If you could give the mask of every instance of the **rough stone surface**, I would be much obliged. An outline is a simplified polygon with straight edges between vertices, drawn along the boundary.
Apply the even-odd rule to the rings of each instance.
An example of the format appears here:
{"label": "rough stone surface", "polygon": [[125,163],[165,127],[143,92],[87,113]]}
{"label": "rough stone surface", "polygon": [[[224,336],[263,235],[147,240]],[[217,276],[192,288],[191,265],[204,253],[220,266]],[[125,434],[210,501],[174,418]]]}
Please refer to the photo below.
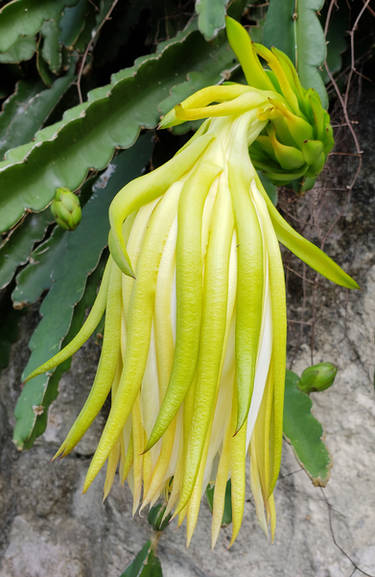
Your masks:
{"label": "rough stone surface", "polygon": [[[289,274],[290,318],[308,321],[310,325],[290,323],[289,366],[299,373],[312,362],[331,361],[340,367],[335,385],[326,392],[313,395],[315,416],[324,424],[326,441],[333,459],[331,479],[326,489],[314,487],[296,460],[290,446],[285,445],[281,473],[276,492],[278,523],[275,543],[270,545],[257,524],[253,503],[249,494],[242,528],[237,542],[229,550],[230,528],[223,530],[215,551],[210,550],[210,514],[206,504],[202,505],[198,527],[189,549],[185,549],[185,532],[172,524],[161,537],[159,551],[165,577],[226,577],[230,575],[257,577],[359,577],[362,571],[375,576],[375,429],[374,376],[375,262],[374,248],[375,184],[372,145],[375,123],[372,112],[375,104],[375,90],[368,90],[359,118],[361,143],[365,153],[364,169],[353,191],[350,207],[327,240],[326,250],[354,275],[361,285],[361,290],[350,294],[319,280],[319,291],[304,290],[300,278]],[[18,454],[11,442],[13,411],[19,390],[20,375],[27,359],[27,341],[37,320],[35,313],[24,317],[21,339],[13,346],[10,368],[2,373],[0,383],[0,577],[119,577],[149,536],[148,521],[138,515],[132,520],[130,492],[116,485],[106,502],[102,503],[102,474],[86,496],[81,494],[83,479],[103,421],[99,419],[76,451],[62,462],[50,463],[51,458],[82,404],[94,375],[99,350],[96,344],[86,346],[74,359],[71,370],[61,381],[59,399],[51,409],[49,428],[30,451]],[[305,229],[311,238],[321,239],[344,201],[334,189],[346,167],[334,157],[326,174],[324,203],[318,191],[306,196],[294,214],[299,219],[310,212],[320,217]],[[312,310],[315,319],[313,331],[311,325]],[[292,260],[291,268],[300,266]]]}

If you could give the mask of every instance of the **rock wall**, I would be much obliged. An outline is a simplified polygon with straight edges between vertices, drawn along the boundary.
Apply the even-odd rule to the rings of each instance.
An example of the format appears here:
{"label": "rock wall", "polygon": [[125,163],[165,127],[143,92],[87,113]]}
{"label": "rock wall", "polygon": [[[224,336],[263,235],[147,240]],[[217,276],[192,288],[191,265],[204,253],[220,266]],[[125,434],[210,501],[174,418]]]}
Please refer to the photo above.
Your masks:
{"label": "rock wall", "polygon": [[[252,498],[248,495],[244,523],[236,543],[229,550],[230,529],[224,529],[213,552],[210,548],[210,514],[206,504],[202,504],[198,526],[189,549],[184,546],[185,532],[172,523],[160,538],[159,551],[165,577],[226,577],[230,574],[251,577],[359,577],[362,571],[375,576],[375,405],[374,401],[375,237],[375,180],[373,144],[375,91],[372,87],[364,95],[359,113],[359,133],[364,154],[364,167],[353,191],[350,206],[327,241],[326,250],[357,279],[362,289],[351,294],[333,287],[326,281],[319,281],[320,290],[302,293],[303,286],[297,277],[290,278],[290,318],[308,320],[314,305],[314,362],[330,360],[340,367],[334,387],[314,396],[314,413],[324,425],[327,445],[333,457],[332,478],[325,490],[313,486],[297,462],[290,446],[285,445],[281,473],[276,492],[278,523],[274,545],[268,542],[257,523]],[[30,451],[18,454],[11,441],[13,412],[20,385],[20,375],[28,357],[27,342],[38,317],[35,312],[24,316],[21,339],[13,346],[9,369],[2,373],[0,383],[0,577],[118,577],[149,536],[147,520],[138,515],[132,520],[129,490],[116,484],[106,502],[102,503],[103,474],[85,496],[81,494],[83,479],[102,424],[99,419],[75,452],[58,464],[50,461],[86,396],[95,373],[99,347],[94,343],[87,345],[74,358],[71,369],[61,381],[59,398],[52,408],[47,432]],[[356,159],[349,159],[349,171],[340,156],[330,160],[323,182],[326,192],[323,200],[313,192],[299,203],[297,214],[301,219],[313,209],[319,213],[319,222],[309,231],[326,230],[344,204],[343,177],[353,174]],[[311,362],[311,327],[291,323],[289,364],[298,373]]]}

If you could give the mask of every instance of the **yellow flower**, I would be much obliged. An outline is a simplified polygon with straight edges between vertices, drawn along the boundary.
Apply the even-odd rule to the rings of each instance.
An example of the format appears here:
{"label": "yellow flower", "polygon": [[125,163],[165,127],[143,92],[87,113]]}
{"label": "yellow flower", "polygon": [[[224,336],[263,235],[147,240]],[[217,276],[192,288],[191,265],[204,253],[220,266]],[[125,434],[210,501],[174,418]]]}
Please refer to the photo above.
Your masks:
{"label": "yellow flower", "polygon": [[114,198],[110,210],[109,257],[97,299],[79,334],[58,354],[31,374],[29,378],[52,368],[73,354],[91,335],[105,312],[103,347],[95,380],[87,401],[56,456],[65,456],[73,450],[111,393],[112,406],[85,481],[84,492],[107,461],[107,472],[104,491],[107,496],[118,468],[121,481],[127,479],[133,492],[133,512],[163,497],[166,501],[166,515],[171,512],[182,522],[187,517],[187,540],[189,544],[197,521],[202,494],[210,481],[215,483],[211,542],[216,543],[221,523],[227,479],[231,478],[233,531],[232,543],[240,530],[244,509],[246,486],[246,455],[250,456],[250,480],[258,517],[265,531],[275,529],[274,489],[279,472],[281,455],[286,346],[285,284],[279,241],[323,275],[344,287],[355,288],[357,284],[318,248],[303,238],[286,223],[268,198],[253,164],[260,166],[275,182],[303,177],[314,178],[321,169],[333,141],[328,116],[313,93],[303,89],[290,62],[280,52],[255,47],[272,69],[265,73],[248,36],[238,24],[228,18],[227,30],[232,46],[241,55],[244,71],[252,86],[233,84],[209,87],[195,93],[163,118],[160,126],[167,127],[188,120],[207,118],[189,142],[166,164],[126,185]]}

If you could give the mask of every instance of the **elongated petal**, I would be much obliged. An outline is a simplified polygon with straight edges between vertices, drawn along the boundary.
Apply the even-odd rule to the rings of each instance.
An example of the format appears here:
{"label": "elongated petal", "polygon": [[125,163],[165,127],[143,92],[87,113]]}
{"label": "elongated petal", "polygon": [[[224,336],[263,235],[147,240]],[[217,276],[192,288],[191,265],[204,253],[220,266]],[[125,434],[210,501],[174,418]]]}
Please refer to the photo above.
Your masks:
{"label": "elongated petal", "polygon": [[230,458],[231,442],[235,425],[234,419],[236,418],[236,413],[233,416],[233,428],[231,421],[228,424],[226,433],[220,457],[215,484],[213,507],[212,516],[211,539],[211,545],[213,549],[218,537],[222,521],[224,509],[226,486],[230,469]]}
{"label": "elongated petal", "polygon": [[187,171],[191,168],[213,138],[213,135],[204,135],[193,141],[188,148],[176,155],[172,159],[150,173],[142,176],[128,183],[116,196],[112,202],[109,211],[109,215],[111,227],[110,244],[111,254],[121,270],[126,274],[135,275],[127,254],[122,228],[123,223],[127,216],[144,204],[157,198]]}
{"label": "elongated petal", "polygon": [[173,327],[174,321],[172,307],[172,299],[175,289],[174,282],[176,263],[177,215],[170,230],[170,231],[159,266],[156,289],[155,300],[155,333],[156,355],[159,385],[161,399],[165,395],[170,377],[173,363],[174,346]]}
{"label": "elongated petal", "polygon": [[267,537],[268,535],[268,527],[266,518],[265,513],[264,503],[261,484],[256,450],[257,441],[256,430],[252,437],[250,447],[250,463],[251,461],[250,469],[250,483],[253,496],[255,503],[257,517],[260,525],[264,532]]}
{"label": "elongated petal", "polygon": [[50,359],[30,373],[25,380],[26,382],[37,376],[54,368],[66,360],[76,352],[88,339],[92,334],[99,323],[104,313],[107,300],[108,280],[110,272],[111,263],[109,259],[105,268],[100,288],[94,303],[86,320],[77,334],[65,347]]}
{"label": "elongated petal", "polygon": [[[206,87],[196,92],[184,100],[181,104],[185,110],[186,109],[204,107],[213,102],[221,102],[233,99],[242,94],[252,89],[248,87],[240,84],[229,84],[231,85],[212,86]],[[163,117],[159,125],[159,128],[166,128],[174,126],[186,121],[177,119],[175,107]]]}
{"label": "elongated petal", "polygon": [[[210,117],[218,117],[243,113],[253,109],[257,109],[267,104],[267,93],[254,90],[246,92],[243,94],[232,100],[203,107],[190,108],[186,108],[183,103],[175,107],[175,113],[177,120],[187,121],[200,119]],[[277,95],[271,92],[270,96],[277,97]]]}
{"label": "elongated petal", "polygon": [[[112,487],[114,480],[116,471],[119,464],[121,460],[121,439],[116,442],[109,455],[107,462],[107,467],[103,493],[103,502],[106,499]],[[117,391],[122,371],[122,366],[121,357],[120,355],[120,360],[117,365],[116,372],[112,385],[112,389],[111,393],[113,398]]]}
{"label": "elongated petal", "polygon": [[[184,443],[182,440],[184,435],[183,426],[183,419],[186,415],[185,407],[186,405],[186,399],[183,407],[177,416],[176,433],[176,438],[179,440],[177,462],[174,474],[172,478],[172,489],[169,496],[164,516],[164,518],[171,513],[178,499],[179,492],[181,487],[184,463]],[[187,398],[190,396],[188,391]]]}
{"label": "elongated petal", "polygon": [[231,332],[227,347],[223,347],[225,354],[220,371],[221,375],[216,397],[214,415],[209,431],[209,445],[206,463],[204,479],[204,488],[214,479],[215,463],[217,457],[223,444],[228,423],[231,421],[230,408],[232,404],[233,390],[233,385],[235,374],[235,361],[234,346],[235,340],[234,335],[235,331],[234,328],[235,322],[229,320],[231,327]]}
{"label": "elongated petal", "polygon": [[123,434],[120,439],[121,447],[121,454],[120,473],[120,477],[121,483],[124,483],[126,479],[133,464],[134,456],[133,439],[133,435],[131,431],[129,441],[126,445],[126,443]]}
{"label": "elongated petal", "polygon": [[[128,235],[127,246],[128,252],[132,262],[137,263],[146,234],[150,224],[150,220],[155,208],[159,201],[158,199],[141,207],[134,216],[133,225]],[[129,313],[129,307],[132,293],[134,289],[134,279],[127,275],[123,274],[122,277],[122,310],[124,321],[124,328],[125,330],[123,348],[123,359],[125,359],[126,353],[126,334],[128,325]],[[128,221],[134,213],[126,219],[124,227],[125,227]]]}
{"label": "elongated petal", "polygon": [[262,319],[262,325],[255,373],[253,394],[251,399],[251,403],[247,419],[247,448],[251,439],[266,385],[271,359],[273,340],[272,322],[271,297],[269,287],[268,256],[265,250],[264,279],[264,293]]}
{"label": "elongated petal", "polygon": [[145,440],[145,434],[142,423],[140,399],[139,394],[134,403],[132,410],[132,421],[133,443],[133,503],[132,514],[134,515],[138,507],[141,496],[144,458],[143,451]]}
{"label": "elongated petal", "polygon": [[[156,353],[155,332],[155,324],[153,320],[153,325],[151,331],[151,337],[148,357],[140,391],[140,398],[141,418],[144,431],[144,435],[142,453],[145,444],[154,424],[155,414],[159,410],[160,402],[160,394],[158,377]],[[147,494],[152,477],[153,469],[160,455],[161,449],[161,441],[149,451],[143,455],[143,483],[144,495]]]}
{"label": "elongated petal", "polygon": [[236,350],[238,403],[237,430],[241,428],[248,415],[254,383],[255,372],[262,318],[263,298],[263,247],[262,236],[256,212],[249,195],[250,184],[252,176],[249,163],[246,159],[247,151],[247,130],[246,123],[242,121],[236,125],[236,140],[231,150],[228,173],[236,225],[238,244],[238,267],[236,321]]}
{"label": "elongated petal", "polygon": [[[170,377],[173,361],[174,345],[171,297],[174,290],[175,258],[177,231],[177,217],[171,228],[160,263],[157,281],[155,299],[155,336],[156,356],[160,398],[164,398]],[[171,461],[175,462],[177,455],[172,459],[175,446],[176,424],[176,419],[171,423],[163,437],[161,450],[153,472],[149,487],[143,499],[142,508],[159,496],[163,484],[167,477],[167,473],[171,465]],[[172,463],[172,475],[175,470]]]}
{"label": "elongated petal", "polygon": [[191,539],[198,520],[201,498],[202,500],[202,494],[205,466],[209,444],[209,438],[207,437],[203,450],[202,459],[201,459],[198,472],[193,490],[187,506],[187,518],[186,541],[187,548],[190,544]]}
{"label": "elongated petal", "polygon": [[231,47],[238,59],[244,72],[248,84],[257,88],[268,90],[273,90],[274,86],[264,70],[258,58],[252,42],[246,30],[235,20],[227,16],[226,21],[226,28],[228,40]]}
{"label": "elongated petal", "polygon": [[176,266],[177,278],[176,290],[177,294],[176,345],[171,378],[155,424],[147,444],[146,450],[150,449],[162,436],[176,414],[192,382],[199,349],[199,338],[201,322],[202,294],[201,229],[201,225],[204,202],[213,181],[220,171],[219,167],[209,162],[202,165],[198,165],[191,178],[185,183],[180,199],[178,219],[177,254]]}
{"label": "elongated petal", "polygon": [[260,180],[256,178],[258,188],[262,195],[265,202],[272,221],[272,224],[279,241],[311,267],[330,280],[341,286],[352,289],[359,288],[358,284],[346,273],[329,257],[320,249],[309,241],[304,238],[291,227],[282,217],[272,203],[262,186]]}
{"label": "elongated petal", "polygon": [[202,326],[201,331],[192,427],[187,450],[183,488],[178,507],[179,511],[186,505],[193,489],[199,469],[203,448],[205,444],[208,429],[213,413],[214,403],[223,355],[223,345],[226,327],[229,261],[234,226],[230,193],[223,175],[221,179],[213,213],[205,270]]}
{"label": "elongated petal", "polygon": [[[85,492],[102,466],[115,442],[120,434],[135,401],[140,388],[147,360],[150,338],[157,273],[163,249],[176,213],[177,205],[179,198],[179,191],[174,188],[169,190],[155,208],[149,223],[137,265],[137,277],[129,306],[126,354],[124,361],[124,368],[119,387],[98,446],[90,465],[84,487]],[[161,220],[164,224],[163,229],[159,225]]]}
{"label": "elongated petal", "polygon": [[155,327],[153,326],[151,330],[151,338],[147,362],[142,382],[142,386],[140,394],[142,410],[142,420],[146,435],[150,435],[154,421],[154,415],[159,409],[160,398],[159,393],[159,387],[157,371],[156,349],[155,336]]}
{"label": "elongated petal", "polygon": [[108,287],[106,317],[102,349],[96,376],[89,395],[82,409],[64,441],[55,456],[64,455],[68,455],[85,433],[101,409],[110,391],[115,376],[120,354],[121,324],[121,272],[115,263],[110,259],[111,265]]}
{"label": "elongated petal", "polygon": [[275,74],[276,76],[282,92],[284,95],[289,105],[295,114],[299,114],[300,112],[298,100],[295,94],[282,65],[274,53],[264,46],[255,42],[254,46],[255,50],[269,65],[271,69]]}
{"label": "elongated petal", "polygon": [[250,462],[251,486],[256,506],[257,516],[264,531],[268,536],[268,524],[270,524],[272,540],[274,535],[276,519],[273,495],[269,490],[271,476],[273,435],[272,434],[273,421],[274,381],[271,368],[267,380],[267,384],[257,420],[254,430],[251,445],[251,458]]}
{"label": "elongated petal", "polygon": [[286,359],[286,309],[285,282],[283,266],[279,247],[271,219],[268,213],[266,204],[258,189],[257,184],[253,181],[251,188],[262,222],[266,243],[266,248],[269,260],[269,281],[271,300],[273,338],[271,363],[274,397],[272,435],[273,435],[271,462],[271,477],[268,496],[272,493],[279,473],[281,459],[283,424],[283,414],[285,379]]}
{"label": "elongated petal", "polygon": [[244,423],[239,431],[232,437],[230,454],[231,478],[231,492],[232,514],[232,535],[230,543],[230,547],[232,545],[238,535],[242,522],[244,511],[246,488],[246,423]]}
{"label": "elongated petal", "polygon": [[115,475],[120,459],[120,452],[121,454],[120,445],[120,441],[117,441],[110,453],[108,458],[107,465],[106,476],[104,485],[103,496],[103,501],[105,501],[112,487],[114,481]]}

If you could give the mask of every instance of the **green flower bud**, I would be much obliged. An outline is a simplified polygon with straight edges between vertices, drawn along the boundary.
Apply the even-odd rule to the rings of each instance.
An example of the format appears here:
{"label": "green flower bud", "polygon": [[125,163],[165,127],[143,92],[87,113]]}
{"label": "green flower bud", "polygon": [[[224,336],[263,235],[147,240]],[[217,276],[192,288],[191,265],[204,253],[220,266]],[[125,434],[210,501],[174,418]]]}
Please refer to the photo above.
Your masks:
{"label": "green flower bud", "polygon": [[55,197],[51,205],[51,211],[58,225],[65,230],[74,230],[78,225],[80,223],[82,214],[79,199],[73,192],[66,188],[58,188],[56,191]]}
{"label": "green flower bud", "polygon": [[160,503],[161,504],[154,505],[150,510],[147,517],[149,523],[155,531],[163,531],[168,525],[171,518],[171,514],[165,515],[166,506]]}
{"label": "green flower bud", "polygon": [[308,394],[315,391],[322,391],[328,388],[333,384],[337,371],[337,367],[331,363],[327,362],[323,362],[312,366],[304,370],[300,379],[298,386],[301,390]]}
{"label": "green flower bud", "polygon": [[[270,125],[265,128],[250,148],[250,155],[256,168],[262,171],[274,184],[279,185],[287,184],[294,181],[299,183],[299,191],[309,190],[315,181],[315,177],[321,172],[327,156],[334,144],[329,115],[322,105],[318,94],[312,89],[305,89],[300,82],[293,64],[287,56],[275,48],[270,50],[263,46],[255,43],[255,52],[266,61],[270,68],[267,72],[271,90],[267,90],[269,106],[259,113],[258,117],[269,121]],[[247,63],[245,59],[242,64],[245,69]],[[242,53],[237,54],[241,62]]]}

